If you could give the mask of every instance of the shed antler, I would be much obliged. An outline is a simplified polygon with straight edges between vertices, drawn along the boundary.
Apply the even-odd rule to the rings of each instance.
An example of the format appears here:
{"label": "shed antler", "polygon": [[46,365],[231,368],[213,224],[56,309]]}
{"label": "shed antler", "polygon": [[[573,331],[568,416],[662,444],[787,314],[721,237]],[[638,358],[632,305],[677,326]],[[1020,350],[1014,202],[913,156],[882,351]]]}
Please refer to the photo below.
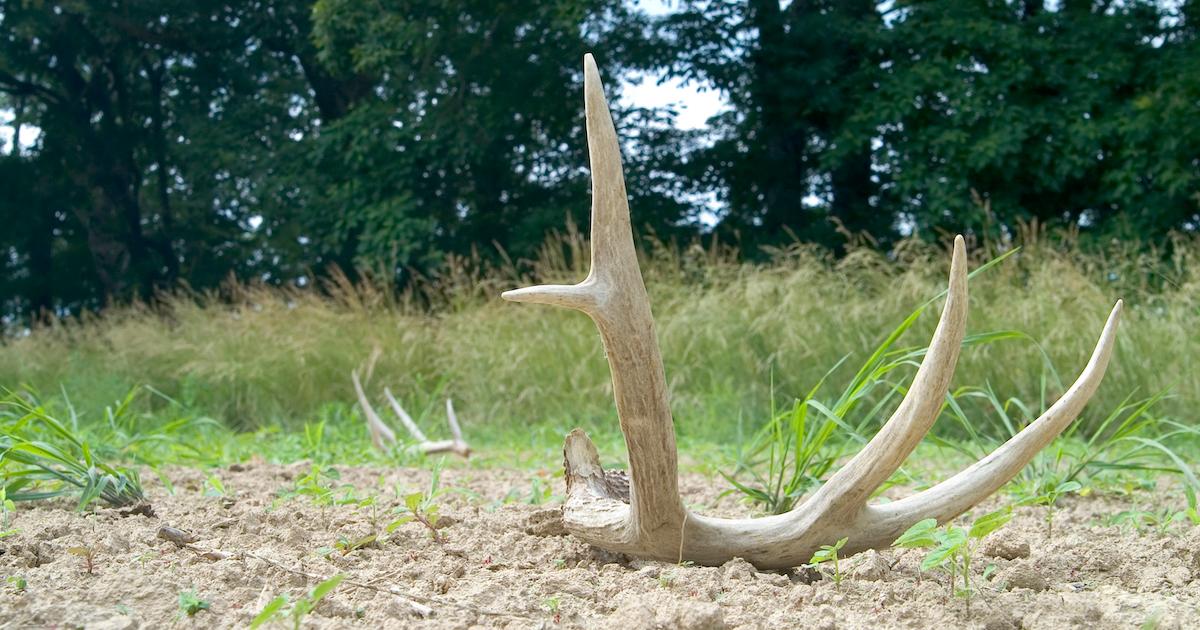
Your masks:
{"label": "shed antler", "polygon": [[818,547],[848,537],[844,554],[888,546],[914,522],[932,517],[944,522],[969,509],[1006,483],[1075,418],[1102,380],[1113,346],[1122,302],[1115,305],[1088,364],[1072,387],[1046,413],[988,456],[943,483],[907,498],[887,504],[867,504],[868,499],[918,445],[939,414],[964,338],[967,307],[967,263],[962,237],[955,239],[947,300],[930,346],[901,404],[875,437],[806,501],[787,514],[751,519],[718,519],[688,512],[678,494],[676,445],[663,366],[647,294],[639,268],[633,242],[618,141],[594,59],[588,54],[585,58],[586,125],[592,174],[591,273],[580,284],[536,286],[504,292],[504,299],[562,306],[582,311],[592,319],[599,330],[610,367],[617,413],[628,450],[628,478],[602,469],[596,449],[586,434],[577,428],[567,436],[564,449],[568,496],[563,515],[565,528],[583,541],[608,550],[665,560],[717,565],[739,556],[762,568],[785,568],[807,562]]}
{"label": "shed antler", "polygon": [[[411,417],[403,408],[389,390],[385,386],[384,394],[397,417],[416,441],[415,448],[427,454],[451,452],[465,458],[469,457],[471,450],[464,438],[451,399],[446,399],[447,422],[453,439],[433,441],[429,440]],[[378,450],[387,451],[395,444],[397,440],[394,432],[380,417],[371,404],[364,390],[356,369],[351,374],[352,383],[360,405],[364,413],[373,444]]]}

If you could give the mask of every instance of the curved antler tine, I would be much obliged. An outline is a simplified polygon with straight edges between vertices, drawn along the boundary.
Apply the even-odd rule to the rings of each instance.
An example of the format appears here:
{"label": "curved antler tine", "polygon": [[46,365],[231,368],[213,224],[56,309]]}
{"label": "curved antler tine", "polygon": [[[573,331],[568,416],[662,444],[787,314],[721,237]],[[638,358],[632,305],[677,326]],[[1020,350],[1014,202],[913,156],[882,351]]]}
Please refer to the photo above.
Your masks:
{"label": "curved antler tine", "polygon": [[373,444],[377,449],[385,451],[397,441],[394,432],[384,423],[370,403],[361,383],[356,370],[351,370],[351,377],[353,386],[360,405],[363,410]]}
{"label": "curved antler tine", "polygon": [[892,475],[921,441],[938,416],[952,377],[965,333],[967,309],[967,264],[963,237],[957,236],[954,243],[947,299],[940,320],[921,365],[900,405],[871,441],[818,491],[807,505],[818,507],[820,513],[844,510],[848,514],[861,508],[875,489]]}
{"label": "curved antler tine", "polygon": [[408,413],[404,409],[386,386],[384,390],[385,397],[392,408],[395,414],[413,437],[419,442],[424,443],[429,441],[425,434],[419,428]]}
{"label": "curved antler tine", "polygon": [[627,267],[632,260],[634,270],[640,277],[633,245],[630,216],[623,173],[619,143],[612,117],[607,104],[601,79],[593,55],[587,54],[584,59],[584,81],[586,122],[592,183],[592,275],[601,277],[616,271],[615,267]]}
{"label": "curved antler tine", "polygon": [[1068,391],[1035,421],[987,456],[949,479],[922,492],[891,503],[869,507],[865,517],[877,521],[877,525],[884,525],[897,529],[896,536],[918,519],[935,518],[940,522],[948,521],[969,509],[1006,484],[1077,417],[1098,387],[1105,373],[1113,350],[1123,302],[1119,299],[1113,308],[1088,364]]}

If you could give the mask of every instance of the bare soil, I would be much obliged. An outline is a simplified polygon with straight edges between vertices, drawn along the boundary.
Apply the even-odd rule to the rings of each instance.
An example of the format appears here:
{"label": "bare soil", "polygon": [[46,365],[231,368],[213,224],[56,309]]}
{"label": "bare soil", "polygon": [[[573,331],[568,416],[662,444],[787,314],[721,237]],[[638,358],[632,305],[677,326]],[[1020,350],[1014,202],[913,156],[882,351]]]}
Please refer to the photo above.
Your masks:
{"label": "bare soil", "polygon": [[[1014,520],[983,543],[975,565],[996,565],[967,610],[963,598],[951,598],[942,573],[918,573],[920,552],[867,552],[844,561],[845,579],[839,586],[804,569],[788,573],[760,572],[739,559],[720,567],[679,566],[613,556],[560,534],[554,504],[528,505],[537,483],[561,491],[559,479],[549,472],[456,469],[444,472],[443,486],[456,489],[440,498],[444,540],[437,543],[419,523],[404,524],[382,542],[346,553],[332,549],[339,537],[354,541],[383,530],[404,494],[427,487],[429,471],[339,467],[342,482],[380,497],[377,509],[350,506],[316,507],[305,496],[278,502],[277,491],[291,487],[309,466],[251,463],[216,471],[227,489],[227,497],[203,496],[204,471],[182,469],[166,471],[176,489],[172,495],[157,480],[147,484],[154,516],[102,508],[80,513],[66,500],[21,507],[11,521],[18,533],[0,540],[0,569],[5,577],[22,575],[27,586],[4,585],[0,605],[0,627],[157,628],[161,627],[242,628],[276,595],[301,596],[321,579],[341,573],[347,579],[303,621],[306,628],[672,628],[699,629],[733,627],[890,628],[964,627],[1001,628],[1183,628],[1200,626],[1200,528],[1181,522],[1169,534],[1108,525],[1106,517],[1133,507],[1154,508],[1159,493],[1143,491],[1130,497],[1070,497],[1063,499],[1049,538],[1041,508],[1020,508]],[[688,503],[722,515],[747,512],[734,498],[716,498],[723,483],[689,474],[681,484]],[[210,605],[192,616],[181,613],[177,596],[191,590]],[[182,530],[196,540],[182,546],[158,536],[163,525]],[[90,574],[84,557],[67,551],[80,546],[95,552]]]}

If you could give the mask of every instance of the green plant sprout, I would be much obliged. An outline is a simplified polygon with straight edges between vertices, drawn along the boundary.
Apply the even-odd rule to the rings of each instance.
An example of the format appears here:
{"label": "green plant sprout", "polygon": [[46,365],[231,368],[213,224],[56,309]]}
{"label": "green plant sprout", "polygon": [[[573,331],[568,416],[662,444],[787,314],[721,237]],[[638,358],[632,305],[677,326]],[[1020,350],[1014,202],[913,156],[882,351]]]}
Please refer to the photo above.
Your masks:
{"label": "green plant sprout", "polygon": [[[840,589],[840,585],[844,578],[844,574],[840,571],[839,552],[847,542],[849,538],[842,538],[833,545],[822,545],[814,554],[806,566],[815,569],[827,578],[832,580],[837,588]],[[832,564],[832,572],[828,572],[824,567],[828,564]]]}
{"label": "green plant sprout", "polygon": [[439,515],[436,500],[446,491],[440,487],[440,476],[444,460],[439,460],[432,469],[431,479],[429,488],[423,492],[410,493],[404,496],[404,504],[394,509],[393,512],[402,515],[387,525],[386,532],[390,534],[400,527],[411,522],[418,522],[427,529],[432,539],[437,543],[441,543],[445,540],[438,528]]}
{"label": "green plant sprout", "polygon": [[1055,478],[1048,478],[1030,486],[1023,484],[1017,494],[1016,506],[1040,505],[1045,507],[1044,518],[1047,538],[1052,538],[1053,530],[1053,521],[1057,508],[1057,502],[1060,497],[1066,494],[1079,491],[1084,487],[1077,481],[1058,482]]}
{"label": "green plant sprout", "polygon": [[[1075,422],[1021,472],[1020,477],[1009,487],[1020,505],[1047,505],[1047,529],[1051,532],[1055,500],[1069,491],[1085,493],[1097,485],[1097,477],[1105,473],[1172,473],[1182,477],[1186,491],[1194,493],[1200,482],[1188,462],[1173,447],[1182,441],[1200,436],[1200,430],[1157,415],[1154,409],[1168,397],[1165,391],[1142,399],[1127,396],[1084,436],[1082,432],[1086,422]],[[967,440],[955,443],[930,436],[931,441],[977,458],[991,451],[998,443],[1015,435],[1025,427],[1025,422],[1013,417],[1036,418],[1048,406],[1046,392],[1050,382],[1061,388],[1060,379],[1040,345],[1044,361],[1042,396],[1035,406],[1013,397],[1002,401],[990,387],[963,387],[948,395],[947,409],[965,432]],[[963,401],[979,398],[998,417],[1003,433],[1000,440],[977,433],[963,408]],[[1091,475],[1086,482],[1082,481],[1084,475]]]}
{"label": "green plant sprout", "polygon": [[215,474],[211,474],[206,479],[203,486],[203,496],[208,497],[213,497],[222,498],[227,496],[227,492],[222,481]]}
{"label": "green plant sprout", "polygon": [[557,624],[561,623],[561,609],[560,611],[561,600],[560,596],[556,595],[545,598],[542,603],[543,608],[553,616],[553,622]]}
{"label": "green plant sprout", "polygon": [[[1012,518],[1012,510],[1010,506],[977,518],[968,529],[946,525],[939,528],[936,519],[931,518],[920,521],[912,526],[892,544],[897,547],[930,549],[921,562],[920,568],[922,572],[937,568],[948,573],[949,597],[958,596],[964,598],[967,617],[970,618],[970,603],[974,590],[971,580],[973,545],[1005,524]],[[962,589],[956,589],[955,584],[958,575],[962,578]],[[991,568],[986,568],[984,575],[990,574]]]}
{"label": "green plant sprout", "polygon": [[67,549],[68,553],[79,557],[82,559],[86,573],[94,576],[96,552],[93,548],[86,546],[75,546]]}
{"label": "green plant sprout", "polygon": [[377,546],[378,538],[377,534],[369,534],[369,535],[353,539],[348,538],[343,536],[339,537],[333,549],[326,548],[318,550],[321,555],[328,555],[334,551],[339,551],[343,557],[361,548]]}
{"label": "green plant sprout", "polygon": [[186,614],[189,618],[202,610],[209,610],[211,605],[209,601],[202,599],[192,590],[187,590],[179,593],[178,598],[178,605],[181,613]]}
{"label": "green plant sprout", "polygon": [[299,497],[308,497],[312,504],[321,508],[322,518],[328,527],[328,508],[338,505],[370,506],[374,501],[374,496],[359,497],[353,485],[334,483],[340,480],[340,474],[335,467],[313,464],[307,473],[296,481],[292,488],[281,490],[272,505],[273,510],[282,502]]}
{"label": "green plant sprout", "polygon": [[254,617],[249,626],[250,630],[254,630],[270,622],[290,618],[293,629],[299,630],[304,617],[313,611],[321,600],[334,590],[345,578],[345,574],[338,574],[318,584],[304,597],[299,599],[288,610],[289,598],[283,594],[277,596],[273,599]]}
{"label": "green plant sprout", "polygon": [[2,523],[0,523],[0,539],[16,534],[20,530],[10,529],[11,515],[15,510],[15,503],[7,497],[7,488],[0,486],[0,512],[2,512]]}
{"label": "green plant sprout", "polygon": [[1181,522],[1189,521],[1195,524],[1196,522],[1188,510],[1179,511],[1166,507],[1156,511],[1135,509],[1122,511],[1107,518],[1106,523],[1111,526],[1132,528],[1140,534],[1151,529],[1160,535],[1170,535],[1174,525]]}
{"label": "green plant sprout", "polygon": [[24,592],[27,587],[27,581],[22,575],[13,575],[7,577],[5,580],[6,584],[16,593]]}

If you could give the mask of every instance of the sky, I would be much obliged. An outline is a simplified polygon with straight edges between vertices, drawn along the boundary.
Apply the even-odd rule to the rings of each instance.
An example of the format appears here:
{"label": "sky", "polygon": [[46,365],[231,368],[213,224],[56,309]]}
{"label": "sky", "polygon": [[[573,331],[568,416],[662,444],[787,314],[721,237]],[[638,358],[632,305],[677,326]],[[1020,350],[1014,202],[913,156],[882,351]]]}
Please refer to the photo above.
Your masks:
{"label": "sky", "polygon": [[[624,81],[619,101],[622,105],[648,108],[673,107],[677,111],[676,126],[683,129],[699,129],[706,128],[708,119],[722,110],[726,104],[721,95],[715,90],[705,90],[704,86],[686,85],[677,80],[660,83],[657,76],[643,76],[630,81]],[[652,15],[661,15],[672,12],[677,7],[678,1],[666,0],[634,0],[634,5]]]}

